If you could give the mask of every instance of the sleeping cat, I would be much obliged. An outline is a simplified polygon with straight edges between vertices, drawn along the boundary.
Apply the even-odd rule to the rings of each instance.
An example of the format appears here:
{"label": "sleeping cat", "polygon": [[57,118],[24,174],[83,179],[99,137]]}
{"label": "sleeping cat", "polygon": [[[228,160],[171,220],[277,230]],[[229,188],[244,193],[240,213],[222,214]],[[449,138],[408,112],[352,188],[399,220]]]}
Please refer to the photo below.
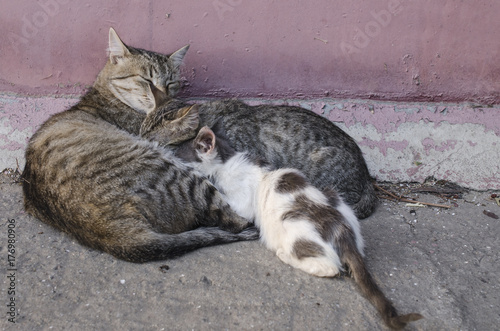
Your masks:
{"label": "sleeping cat", "polygon": [[174,96],[179,87],[179,67],[188,48],[184,47],[169,56],[127,46],[120,39],[114,30],[109,30],[109,60],[88,93],[73,107],[48,119],[31,138],[26,149],[26,162],[22,177],[25,207],[28,212],[46,223],[71,234],[82,243],[128,261],[142,262],[169,258],[203,246],[258,238],[257,229],[249,228],[249,223],[232,211],[221,195],[211,183],[194,173],[167,149],[137,136],[147,113],[156,108],[155,93]]}
{"label": "sleeping cat", "polygon": [[[307,182],[303,174],[295,169],[285,168],[272,171],[267,167],[251,159],[247,153],[236,152],[229,144],[222,129],[216,125],[217,135],[205,125],[195,138],[180,144],[176,151],[177,155],[203,174],[209,177],[223,194],[233,209],[241,216],[247,219],[253,219],[260,230],[261,240],[270,249],[285,263],[318,277],[333,277],[343,270],[343,263],[348,266],[362,292],[378,310],[387,325],[394,329],[401,329],[408,323],[424,317],[415,313],[399,316],[396,310],[377,285],[367,269],[363,259],[363,244],[358,221],[353,212],[333,190],[322,192]],[[151,125],[143,126],[141,133],[147,135],[152,132],[168,131],[168,121],[164,121],[165,127]],[[191,109],[184,113],[185,121],[189,122]],[[191,116],[196,114],[197,109],[193,109]]]}
{"label": "sleeping cat", "polygon": [[250,106],[238,100],[218,100],[201,104],[199,108],[200,125],[212,128],[216,123],[220,124],[225,131],[230,144],[239,152],[246,152],[252,157],[266,161],[274,168],[294,168],[300,170],[313,185],[321,190],[330,189],[336,190],[348,205],[352,207],[358,218],[365,218],[372,214],[375,209],[377,201],[371,178],[361,151],[355,141],[347,134],[330,121],[323,117],[303,108],[291,106],[274,106],[268,105]]}
{"label": "sleeping cat", "polygon": [[[240,101],[231,99],[206,102],[197,105],[201,126],[213,127],[217,124],[223,128],[231,145],[239,152],[247,152],[251,157],[264,160],[275,168],[289,167],[299,169],[313,185],[323,190],[334,189],[340,194],[347,204],[351,206],[358,218],[368,217],[375,209],[377,201],[371,178],[361,151],[354,140],[330,121],[310,111],[299,107],[262,105],[258,106],[250,106]],[[152,128],[159,123],[162,111],[158,110],[153,112],[151,117],[143,123],[143,129],[150,135],[164,135],[175,136],[168,131],[177,126],[165,126],[160,130]],[[176,144],[196,134],[196,129],[189,130],[189,126],[183,126],[184,134],[173,141],[163,138],[159,140],[166,144]],[[178,100],[172,100],[178,105],[189,105]]]}

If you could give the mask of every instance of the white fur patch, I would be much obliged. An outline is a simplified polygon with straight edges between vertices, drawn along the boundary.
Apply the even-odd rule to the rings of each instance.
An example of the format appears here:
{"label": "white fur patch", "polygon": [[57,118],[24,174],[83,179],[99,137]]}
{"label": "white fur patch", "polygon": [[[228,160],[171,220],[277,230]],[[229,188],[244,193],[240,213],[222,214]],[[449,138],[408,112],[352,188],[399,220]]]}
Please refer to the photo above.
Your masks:
{"label": "white fur patch", "polygon": [[227,198],[227,202],[237,214],[249,220],[254,220],[256,215],[257,208],[256,203],[257,202],[256,195],[258,184],[262,175],[261,169],[253,165],[247,160],[245,155],[241,153],[234,156],[228,162],[224,163],[217,159],[216,152],[207,154],[198,154],[203,161],[202,163],[193,164],[195,168],[206,175],[214,178],[215,185]]}
{"label": "white fur patch", "polygon": [[361,234],[360,225],[358,220],[353,211],[351,207],[350,207],[339,197],[341,202],[337,209],[344,217],[348,222],[350,226],[354,233],[357,247],[361,255],[364,256],[364,241]]}

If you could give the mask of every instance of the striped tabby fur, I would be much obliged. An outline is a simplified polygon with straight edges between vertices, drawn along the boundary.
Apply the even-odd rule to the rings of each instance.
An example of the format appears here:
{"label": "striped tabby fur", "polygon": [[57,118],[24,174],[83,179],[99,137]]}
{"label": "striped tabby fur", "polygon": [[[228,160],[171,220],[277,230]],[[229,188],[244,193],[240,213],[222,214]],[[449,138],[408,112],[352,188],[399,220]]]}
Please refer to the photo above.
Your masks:
{"label": "striped tabby fur", "polygon": [[[352,209],[358,218],[365,218],[372,214],[377,204],[377,200],[370,175],[361,151],[353,139],[330,121],[306,109],[292,106],[272,106],[268,105],[250,106],[238,100],[231,99],[206,102],[195,106],[200,118],[199,126],[220,127],[226,132],[227,138],[236,151],[248,153],[251,157],[263,160],[274,168],[294,168],[300,170],[312,184],[322,190],[335,189]],[[188,105],[177,100],[173,100],[151,114],[143,124],[142,132],[148,132],[152,140],[157,135],[159,140],[166,144],[175,144],[197,134],[195,129],[183,128],[183,135],[170,142],[176,134],[169,130],[177,130],[175,125],[171,125],[169,120],[161,120],[163,114],[168,117],[172,109]]]}
{"label": "striped tabby fur", "polygon": [[28,212],[46,223],[71,234],[82,243],[128,261],[142,262],[169,258],[203,246],[258,238],[256,228],[247,228],[250,224],[231,210],[218,191],[205,179],[194,174],[168,150],[137,136],[147,113],[156,107],[155,91],[174,96],[179,87],[179,67],[186,52],[187,46],[169,56],[125,46],[113,30],[109,30],[109,60],[89,92],[73,107],[48,119],[30,139],[26,152],[26,163],[23,173],[23,186],[25,207]]}

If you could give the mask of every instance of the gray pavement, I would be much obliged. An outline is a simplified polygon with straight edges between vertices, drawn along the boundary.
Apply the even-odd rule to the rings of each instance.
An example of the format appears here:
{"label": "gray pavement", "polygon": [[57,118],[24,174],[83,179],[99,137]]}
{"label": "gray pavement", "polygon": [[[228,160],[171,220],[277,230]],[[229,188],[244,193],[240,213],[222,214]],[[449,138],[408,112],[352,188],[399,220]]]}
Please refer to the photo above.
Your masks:
{"label": "gray pavement", "polygon": [[[134,264],[120,261],[106,254],[83,247],[70,237],[53,229],[23,212],[21,186],[5,175],[0,175],[0,227],[1,313],[0,330],[297,330],[386,330],[374,309],[358,291],[352,279],[345,276],[333,279],[316,278],[283,264],[258,242],[243,242],[202,249],[173,260],[142,264]],[[414,323],[407,330],[498,330],[500,326],[499,250],[500,222],[493,214],[500,215],[500,208],[491,197],[492,192],[468,192],[454,202],[450,210],[432,207],[407,207],[405,203],[382,200],[376,214],[360,222],[366,243],[366,261],[377,281],[401,313],[419,312],[427,318]],[[15,232],[15,260],[9,261],[8,245],[9,225]],[[410,194],[422,201],[451,204],[433,194]],[[15,323],[9,322],[11,307],[16,312]],[[393,189],[408,189],[406,185],[393,185]]]}

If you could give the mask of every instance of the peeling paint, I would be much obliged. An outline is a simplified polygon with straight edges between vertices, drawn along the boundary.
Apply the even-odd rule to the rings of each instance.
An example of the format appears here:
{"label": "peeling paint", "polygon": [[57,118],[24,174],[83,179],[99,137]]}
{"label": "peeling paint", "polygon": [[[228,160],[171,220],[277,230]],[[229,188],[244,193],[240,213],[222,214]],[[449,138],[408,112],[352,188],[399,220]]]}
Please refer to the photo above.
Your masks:
{"label": "peeling paint", "polygon": [[431,138],[424,138],[426,139],[422,140],[422,145],[424,146],[424,150],[426,153],[426,155],[429,155],[431,149],[441,152],[442,152],[454,149],[457,144],[457,140],[449,140],[443,141],[438,144]]}
{"label": "peeling paint", "polygon": [[1,136],[0,134],[0,139],[4,141],[5,143],[6,144],[1,144],[0,142],[0,149],[10,151],[14,151],[23,150],[26,146],[26,144],[10,141],[7,136],[2,134]]}
{"label": "peeling paint", "polygon": [[415,166],[417,167],[412,167],[406,170],[406,174],[410,177],[412,177],[416,175],[418,173],[420,166]]}
{"label": "peeling paint", "polygon": [[419,113],[421,109],[417,108],[399,107],[395,107],[395,112],[404,112],[410,115],[413,114]]}
{"label": "peeling paint", "polygon": [[9,168],[14,168],[19,164],[24,164],[24,150],[27,144],[28,140],[40,125],[53,114],[65,110],[78,101],[78,99],[45,97],[33,98],[11,95],[0,95],[0,150],[2,150],[2,156],[0,159],[0,169]]}
{"label": "peeling paint", "polygon": [[381,155],[387,156],[388,154],[388,149],[391,149],[395,151],[401,151],[407,148],[409,144],[410,143],[406,140],[400,141],[389,141],[385,140],[379,141],[375,141],[362,136],[362,140],[357,142],[359,146],[366,146],[372,148],[370,149],[377,148],[383,154]]}

